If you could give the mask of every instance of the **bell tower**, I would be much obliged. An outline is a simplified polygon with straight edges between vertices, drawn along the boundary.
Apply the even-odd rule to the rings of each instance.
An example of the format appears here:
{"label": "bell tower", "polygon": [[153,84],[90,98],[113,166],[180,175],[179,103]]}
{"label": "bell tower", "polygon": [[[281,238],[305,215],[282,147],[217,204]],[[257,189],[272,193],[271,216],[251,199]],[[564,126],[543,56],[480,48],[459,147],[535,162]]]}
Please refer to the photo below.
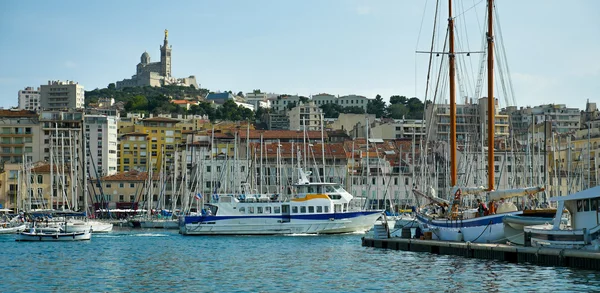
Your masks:
{"label": "bell tower", "polygon": [[160,62],[161,64],[160,75],[167,77],[171,77],[171,52],[172,48],[168,44],[168,30],[165,29],[165,33],[164,42],[162,46],[160,46],[161,56]]}

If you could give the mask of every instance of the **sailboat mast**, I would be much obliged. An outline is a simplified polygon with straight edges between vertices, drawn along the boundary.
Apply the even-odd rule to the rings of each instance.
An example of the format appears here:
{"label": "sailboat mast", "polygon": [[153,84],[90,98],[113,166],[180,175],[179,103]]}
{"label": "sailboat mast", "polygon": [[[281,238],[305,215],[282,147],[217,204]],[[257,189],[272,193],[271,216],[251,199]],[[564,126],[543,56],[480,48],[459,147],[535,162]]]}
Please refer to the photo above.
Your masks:
{"label": "sailboat mast", "polygon": [[448,20],[449,38],[449,78],[450,100],[450,159],[451,165],[450,169],[451,177],[451,186],[457,186],[457,148],[456,125],[456,118],[455,75],[455,64],[454,41],[454,20],[452,16],[452,0],[449,0],[449,16]]}
{"label": "sailboat mast", "polygon": [[488,90],[488,133],[488,190],[493,190],[495,185],[494,166],[494,135],[495,131],[494,127],[495,119],[495,109],[494,86],[494,66],[493,68],[494,57],[493,22],[493,0],[488,0],[488,22],[487,45],[488,50],[487,54]]}

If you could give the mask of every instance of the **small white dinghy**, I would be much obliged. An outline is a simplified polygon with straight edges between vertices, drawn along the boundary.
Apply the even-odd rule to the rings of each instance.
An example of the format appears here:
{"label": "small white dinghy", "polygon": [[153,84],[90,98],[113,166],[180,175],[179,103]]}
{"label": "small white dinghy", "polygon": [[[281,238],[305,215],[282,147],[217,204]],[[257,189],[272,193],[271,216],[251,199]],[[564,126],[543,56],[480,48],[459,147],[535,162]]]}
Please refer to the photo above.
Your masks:
{"label": "small white dinghy", "polygon": [[16,237],[16,241],[54,241],[52,242],[61,241],[73,241],[90,240],[92,234],[90,230],[73,232],[65,232],[61,230],[57,231],[39,230],[32,226],[29,231],[25,232],[19,232]]}

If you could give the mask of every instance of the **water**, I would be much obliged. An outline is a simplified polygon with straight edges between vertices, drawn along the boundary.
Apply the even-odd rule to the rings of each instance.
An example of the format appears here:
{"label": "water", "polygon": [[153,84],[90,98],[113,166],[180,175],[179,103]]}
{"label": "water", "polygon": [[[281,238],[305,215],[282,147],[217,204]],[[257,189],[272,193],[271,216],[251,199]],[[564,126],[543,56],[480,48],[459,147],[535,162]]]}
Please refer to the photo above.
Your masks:
{"label": "water", "polygon": [[518,265],[501,262],[361,247],[360,235],[322,236],[290,236],[182,237],[174,231],[156,230],[117,230],[109,234],[94,235],[92,241],[57,243],[15,243],[13,235],[0,235],[0,267],[2,272],[0,292],[363,292],[367,291],[380,292],[524,292],[528,291],[589,292],[600,290],[600,272],[528,265]]}

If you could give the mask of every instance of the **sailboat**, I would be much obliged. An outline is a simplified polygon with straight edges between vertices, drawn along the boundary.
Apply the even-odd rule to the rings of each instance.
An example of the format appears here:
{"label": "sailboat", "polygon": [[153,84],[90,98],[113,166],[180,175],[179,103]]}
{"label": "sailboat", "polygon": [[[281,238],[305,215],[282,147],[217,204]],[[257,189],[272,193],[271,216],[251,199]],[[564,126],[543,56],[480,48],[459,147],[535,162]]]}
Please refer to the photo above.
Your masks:
{"label": "sailboat", "polygon": [[[423,212],[417,213],[417,220],[424,231],[431,232],[432,239],[448,241],[463,241],[485,243],[501,241],[505,239],[503,219],[507,216],[524,214],[511,202],[506,200],[512,197],[531,195],[543,191],[544,187],[534,187],[510,190],[495,191],[494,160],[495,110],[494,87],[494,46],[493,23],[493,0],[487,0],[488,25],[487,38],[487,70],[488,76],[487,81],[488,99],[487,103],[488,171],[488,187],[462,188],[457,185],[457,148],[455,78],[454,24],[452,14],[452,1],[449,0],[449,16],[448,21],[449,33],[449,70],[450,78],[449,82],[450,94],[450,167],[453,201],[448,205],[450,209],[447,214],[440,216]],[[487,191],[490,200],[499,200],[500,204],[494,214],[479,216],[477,209],[465,209],[461,208],[462,197],[466,194],[477,194]],[[424,193],[415,190],[415,195],[423,197]]]}

